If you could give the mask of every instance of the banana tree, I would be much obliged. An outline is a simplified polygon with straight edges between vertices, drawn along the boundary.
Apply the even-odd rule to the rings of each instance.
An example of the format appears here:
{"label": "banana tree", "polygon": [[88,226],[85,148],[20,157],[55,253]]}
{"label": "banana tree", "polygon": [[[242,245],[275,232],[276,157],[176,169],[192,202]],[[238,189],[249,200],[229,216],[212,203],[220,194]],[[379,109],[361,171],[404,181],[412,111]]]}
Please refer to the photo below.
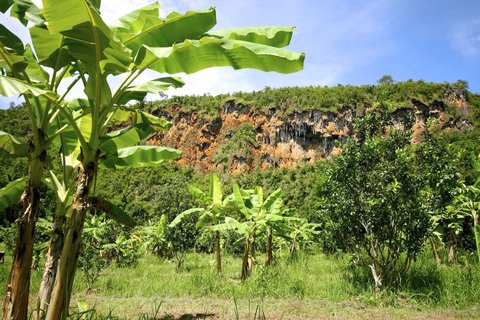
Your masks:
{"label": "banana tree", "polygon": [[[199,216],[197,228],[202,228],[208,226],[214,226],[219,224],[224,221],[225,216],[225,212],[230,206],[230,201],[228,197],[223,200],[223,195],[220,180],[216,174],[212,174],[210,180],[210,187],[208,195],[201,190],[193,186],[190,186],[190,191],[204,207],[191,208],[181,213],[170,223],[169,227],[174,227],[185,218],[195,214]],[[215,230],[215,252],[217,271],[221,272],[222,268],[221,257],[221,250],[220,246],[221,236],[219,230]]]}
{"label": "banana tree", "polygon": [[[37,53],[42,51],[48,56],[40,61],[43,67],[59,60],[64,63],[64,59],[52,59],[52,55],[63,53],[72,61],[58,76],[72,75],[85,86],[86,102],[77,109],[52,95],[50,90],[26,87],[23,81],[19,91],[16,82],[10,81],[6,87],[2,82],[2,87],[17,89],[15,93],[24,93],[39,97],[46,97],[54,112],[60,111],[78,138],[77,157],[79,161],[76,189],[72,204],[72,211],[68,224],[54,288],[47,315],[48,319],[59,319],[66,315],[80,247],[82,229],[100,159],[109,167],[154,165],[166,159],[171,159],[179,156],[178,152],[157,147],[133,146],[125,142],[139,141],[138,128],[132,127],[113,136],[107,133],[108,124],[116,117],[116,112],[129,101],[143,99],[147,93],[158,93],[170,86],[177,87],[183,84],[179,79],[166,76],[138,85],[133,83],[147,69],[166,74],[185,73],[190,74],[213,66],[231,66],[236,69],[247,68],[288,73],[302,70],[304,55],[280,49],[289,43],[293,29],[288,27],[274,27],[225,30],[207,33],[216,24],[215,9],[183,13],[172,13],[165,19],[159,18],[158,4],[154,3],[124,16],[112,27],[106,26],[99,13],[99,1],[79,0],[65,0],[60,3],[52,0],[44,0],[40,15],[45,19],[45,24],[31,32],[32,38],[43,39]],[[118,88],[112,91],[106,77],[124,75]]]}
{"label": "banana tree", "polygon": [[269,264],[272,258],[273,236],[273,230],[277,225],[286,218],[279,214],[282,206],[282,190],[278,189],[273,192],[264,200],[263,191],[262,187],[257,187],[253,190],[242,190],[236,183],[233,187],[233,192],[232,196],[238,211],[242,214],[243,222],[230,217],[225,217],[225,223],[214,226],[211,229],[220,231],[227,230],[234,230],[244,237],[245,242],[245,246],[242,264],[241,277],[242,281],[246,280],[251,273],[254,264],[256,259],[256,238],[259,231],[267,230],[267,245],[266,264]]}
{"label": "banana tree", "polygon": [[480,189],[478,185],[480,181],[477,180],[476,184],[472,186],[468,186],[464,185],[459,188],[457,197],[454,199],[454,203],[452,206],[452,210],[456,210],[459,214],[473,219],[473,227],[472,229],[475,239],[478,259],[480,263]]}
{"label": "banana tree", "polygon": [[[2,24],[0,24],[0,94],[4,96],[22,95],[24,99],[30,119],[31,129],[31,136],[24,142],[4,132],[0,132],[0,156],[23,156],[28,158],[28,176],[21,181],[15,181],[9,190],[3,190],[2,197],[6,203],[18,199],[19,184],[24,183],[23,193],[20,197],[23,207],[23,213],[18,222],[18,227],[15,252],[6,292],[3,311],[3,319],[23,319],[27,317],[27,311],[29,292],[30,270],[32,260],[33,238],[36,222],[38,217],[41,193],[40,188],[44,170],[48,162],[47,150],[62,130],[62,127],[53,132],[48,132],[59,111],[58,107],[71,89],[76,80],[61,93],[59,87],[65,77],[71,58],[65,51],[46,49],[51,44],[59,39],[45,39],[38,42],[39,38],[33,36],[33,32],[40,30],[44,21],[39,9],[28,0],[11,0],[2,2],[0,11],[5,12],[10,9],[11,15],[16,18],[25,26],[28,22],[38,25],[31,28],[34,50],[29,44],[25,45],[20,39]],[[51,70],[50,74],[40,65],[45,58],[48,50],[48,66]]]}

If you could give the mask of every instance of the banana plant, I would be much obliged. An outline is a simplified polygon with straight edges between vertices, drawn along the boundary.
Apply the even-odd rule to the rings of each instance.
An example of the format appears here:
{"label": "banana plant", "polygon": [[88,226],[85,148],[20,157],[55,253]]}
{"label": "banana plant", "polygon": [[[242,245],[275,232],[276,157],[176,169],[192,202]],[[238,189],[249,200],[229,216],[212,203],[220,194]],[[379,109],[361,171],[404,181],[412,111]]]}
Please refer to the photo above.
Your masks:
{"label": "banana plant", "polygon": [[[62,92],[59,88],[66,76],[66,71],[72,60],[68,53],[55,50],[48,50],[50,74],[41,65],[41,60],[45,57],[46,49],[50,44],[59,39],[48,39],[41,43],[32,35],[33,49],[29,44],[25,44],[13,33],[0,23],[0,95],[9,96],[19,95],[23,96],[30,120],[31,134],[25,142],[5,132],[0,132],[0,156],[21,157],[28,157],[28,177],[13,182],[0,192],[2,205],[9,205],[18,202],[19,197],[23,207],[23,212],[18,222],[16,245],[4,302],[3,319],[26,319],[29,293],[30,271],[32,261],[33,237],[38,216],[41,196],[40,188],[45,168],[48,162],[47,150],[62,130],[62,127],[53,132],[49,130],[59,112],[58,106],[62,104],[64,98],[72,88],[76,80]],[[29,23],[41,25],[44,21],[39,9],[29,0],[12,0],[2,2],[0,9],[3,13],[10,9],[11,15],[16,18],[25,26]],[[38,27],[34,27],[30,29],[33,34]]]}
{"label": "banana plant", "polygon": [[478,179],[475,185],[470,186],[464,185],[458,189],[458,194],[453,203],[450,210],[455,210],[459,215],[463,215],[465,217],[471,217],[473,220],[473,226],[472,230],[474,235],[477,251],[477,256],[480,263],[480,190],[479,185],[480,181]]}
{"label": "banana plant", "polygon": [[[47,315],[48,319],[59,319],[66,316],[80,247],[83,224],[93,191],[92,187],[101,159],[110,167],[139,166],[155,165],[162,161],[179,157],[178,151],[158,147],[133,145],[126,142],[139,141],[138,128],[133,127],[110,136],[107,131],[110,121],[116,117],[117,111],[126,109],[125,104],[129,101],[143,99],[147,93],[158,93],[169,87],[180,87],[184,82],[169,75],[183,72],[189,74],[211,67],[220,66],[230,66],[236,69],[247,68],[288,73],[299,71],[303,66],[304,55],[281,49],[289,43],[294,28],[286,27],[245,28],[209,32],[216,22],[215,10],[192,11],[185,14],[171,13],[164,19],[160,18],[157,3],[141,8],[122,17],[110,28],[100,16],[99,1],[81,0],[65,0],[61,2],[50,0],[43,0],[43,7],[38,15],[46,22],[30,31],[34,43],[40,43],[36,52],[43,67],[57,63],[66,65],[59,74],[55,73],[52,78],[70,76],[84,85],[86,98],[79,108],[55,96],[55,85],[48,90],[30,86],[25,81],[2,77],[0,81],[0,87],[47,100],[53,113],[60,112],[76,135],[77,141],[78,177],[64,243]],[[152,70],[167,75],[141,84],[134,83],[145,70]],[[120,76],[124,78],[114,91],[106,79],[110,76]],[[26,9],[34,7],[27,4]]]}
{"label": "banana plant", "polygon": [[[224,221],[225,217],[225,211],[231,207],[231,201],[228,197],[224,199],[223,198],[221,183],[219,178],[216,174],[212,174],[210,178],[210,186],[208,195],[201,190],[193,186],[190,186],[190,191],[195,197],[204,207],[191,208],[181,213],[170,223],[169,227],[174,227],[184,219],[189,216],[194,215],[198,215],[199,217],[197,225],[197,228],[201,228],[218,225]],[[221,235],[219,230],[215,230],[215,253],[217,270],[220,274],[222,270],[221,255],[220,240],[221,242]]]}
{"label": "banana plant", "polygon": [[230,217],[225,217],[225,223],[211,227],[215,231],[234,230],[240,234],[245,241],[245,246],[242,264],[241,277],[242,281],[246,280],[251,273],[254,264],[256,259],[256,238],[258,233],[262,231],[267,231],[267,244],[266,265],[272,261],[273,235],[274,229],[279,229],[279,225],[281,221],[285,221],[286,217],[281,215],[281,210],[283,203],[281,197],[283,192],[280,188],[271,193],[265,200],[262,187],[257,187],[253,190],[243,190],[236,184],[234,184],[232,197],[237,209],[242,214],[243,222]]}

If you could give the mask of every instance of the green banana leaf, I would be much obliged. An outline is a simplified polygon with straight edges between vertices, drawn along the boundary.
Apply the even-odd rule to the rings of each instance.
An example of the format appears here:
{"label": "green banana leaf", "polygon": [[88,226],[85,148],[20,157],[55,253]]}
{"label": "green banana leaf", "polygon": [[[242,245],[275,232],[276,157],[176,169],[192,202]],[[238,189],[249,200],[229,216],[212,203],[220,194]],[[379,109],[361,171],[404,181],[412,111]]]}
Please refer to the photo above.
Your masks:
{"label": "green banana leaf", "polygon": [[187,40],[183,42],[167,48],[156,48],[144,46],[140,49],[135,61],[135,63],[139,69],[148,68],[160,72],[165,72],[171,74],[183,72],[190,74],[207,68],[214,67],[230,66],[236,69],[252,68],[267,71],[274,71],[282,73],[290,73],[299,71],[303,69],[304,54],[298,53],[264,45],[244,41],[219,39],[212,37],[205,37],[199,40]]}
{"label": "green banana leaf", "polygon": [[31,85],[24,81],[0,75],[0,94],[4,96],[9,97],[14,96],[18,94],[30,94],[36,97],[43,96],[50,100],[55,101],[56,97],[55,93],[47,90],[41,89]]}
{"label": "green banana leaf", "polygon": [[26,59],[23,55],[24,51],[24,46],[22,42],[17,36],[7,29],[4,25],[0,24],[0,42],[1,50],[2,54],[0,54],[0,69],[5,69],[7,73],[14,72],[20,72],[24,70],[27,66]]}
{"label": "green banana leaf", "polygon": [[137,145],[138,143],[142,141],[155,131],[152,127],[146,126],[140,126],[136,125],[131,127],[125,128],[115,131],[109,133],[101,138],[101,143],[99,149],[104,153],[113,155],[117,154],[119,149],[120,149]]}
{"label": "green banana leaf", "polygon": [[39,8],[30,0],[13,0],[13,3],[11,11],[11,16],[17,19],[25,26],[27,26],[27,23],[30,22],[34,24],[42,24],[44,21]]}
{"label": "green banana leaf", "polygon": [[174,160],[181,156],[181,151],[175,149],[155,146],[133,146],[119,149],[117,155],[106,155],[105,159],[102,159],[101,164],[106,167],[110,168],[133,167],[133,168],[155,166],[162,163],[167,160]]}
{"label": "green banana leaf", "polygon": [[57,70],[69,64],[72,59],[64,43],[64,36],[59,33],[50,33],[48,29],[44,26],[34,26],[29,29],[30,35],[40,64],[49,67],[57,69]]}
{"label": "green banana leaf", "polygon": [[12,6],[13,2],[13,0],[3,0],[5,1],[0,1],[0,12],[4,13]]}
{"label": "green banana leaf", "polygon": [[143,111],[134,109],[128,109],[124,107],[121,107],[114,111],[113,119],[121,122],[125,122],[129,121],[135,125],[146,125],[150,126],[156,130],[167,130],[172,127],[172,123],[162,118],[157,117],[153,115]]}
{"label": "green banana leaf", "polygon": [[93,206],[102,212],[103,212],[110,218],[118,222],[119,223],[129,227],[135,227],[136,223],[127,213],[109,201],[99,197],[90,197],[90,200]]}
{"label": "green banana leaf", "polygon": [[281,48],[289,45],[291,40],[292,35],[295,30],[295,27],[281,26],[267,26],[263,27],[248,27],[217,30],[208,32],[208,36],[214,36],[234,40],[238,40],[261,44]]}
{"label": "green banana leaf", "polygon": [[209,30],[216,24],[216,13],[214,8],[201,11],[190,11],[184,14],[174,12],[168,15],[166,19],[159,18],[158,5],[159,4],[155,3],[134,11],[120,18],[115,24],[113,28],[113,33],[129,48],[135,52],[144,45],[152,47],[168,47],[176,43],[182,42],[187,39],[196,39]]}
{"label": "green banana leaf", "polygon": [[110,29],[101,18],[97,9],[87,0],[64,0],[60,2],[52,0],[44,0],[44,5],[42,12],[47,23],[48,29],[51,34],[61,33],[66,36],[65,42],[71,55],[83,63],[90,74],[119,74],[127,71],[131,58],[130,54],[122,44],[114,40]]}
{"label": "green banana leaf", "polygon": [[27,176],[19,179],[9,182],[4,188],[0,189],[0,211],[3,211],[19,202],[21,196],[25,187],[25,181],[27,180]]}
{"label": "green banana leaf", "polygon": [[190,74],[211,67],[230,66],[235,69],[250,68],[266,71],[275,71],[281,73],[290,73],[299,71],[303,69],[304,54],[298,53],[260,44],[251,43],[245,41],[222,39],[207,36],[199,40],[187,40],[167,48],[142,46],[135,59],[136,66],[140,69],[149,69],[163,73],[175,74],[183,72]]}
{"label": "green banana leaf", "polygon": [[26,71],[28,74],[30,81],[43,84],[46,86],[48,82],[49,78],[49,76],[47,72],[40,66],[29,44],[28,43],[25,47],[25,55],[27,64]]}
{"label": "green banana leaf", "polygon": [[236,204],[239,209],[245,216],[249,216],[249,211],[244,202],[243,197],[240,190],[239,186],[236,184],[234,184],[233,189],[233,196]]}
{"label": "green banana leaf", "polygon": [[123,105],[132,100],[142,101],[148,93],[157,94],[157,95],[166,90],[170,87],[176,88],[180,88],[185,84],[180,78],[176,77],[165,77],[152,80],[136,86],[129,87],[122,92],[116,102],[119,105]]}
{"label": "green banana leaf", "polygon": [[206,211],[205,210],[204,208],[193,208],[186,210],[177,215],[173,221],[169,224],[169,227],[172,228],[176,226],[179,223],[185,218],[191,215],[196,214],[202,212]]}
{"label": "green banana leaf", "polygon": [[221,184],[219,178],[216,174],[212,174],[210,182],[210,193],[209,195],[212,200],[212,204],[217,206],[221,206],[222,204],[222,196],[223,198]]}
{"label": "green banana leaf", "polygon": [[275,202],[283,195],[283,192],[281,188],[278,188],[269,195],[265,200],[263,204],[263,208],[266,210],[270,210],[270,209]]}
{"label": "green banana leaf", "polygon": [[29,149],[29,145],[26,143],[19,142],[14,136],[0,130],[0,156],[27,157]]}

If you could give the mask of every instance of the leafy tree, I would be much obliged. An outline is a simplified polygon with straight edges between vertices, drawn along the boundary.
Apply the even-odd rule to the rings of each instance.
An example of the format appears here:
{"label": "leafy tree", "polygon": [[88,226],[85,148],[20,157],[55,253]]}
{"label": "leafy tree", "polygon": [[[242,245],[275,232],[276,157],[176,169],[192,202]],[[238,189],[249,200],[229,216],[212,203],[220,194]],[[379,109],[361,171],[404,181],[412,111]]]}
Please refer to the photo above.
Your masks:
{"label": "leafy tree", "polygon": [[392,76],[390,75],[384,75],[379,79],[378,78],[377,83],[381,85],[389,85],[395,83],[395,82]]}
{"label": "leafy tree", "polygon": [[410,263],[420,251],[428,232],[430,225],[429,215],[422,205],[422,196],[420,192],[420,182],[413,169],[412,161],[405,149],[409,144],[409,135],[392,131],[385,140],[380,137],[368,137],[361,143],[350,141],[338,157],[327,174],[326,186],[329,191],[324,211],[330,216],[332,232],[337,248],[359,254],[368,262],[377,290],[389,287],[409,268]]}
{"label": "leafy tree", "polygon": [[437,264],[441,262],[436,246],[433,235],[442,237],[443,233],[447,235],[449,244],[449,251],[448,262],[453,261],[455,235],[461,231],[461,219],[453,210],[446,210],[454,198],[456,190],[459,184],[459,177],[457,173],[458,163],[457,156],[450,147],[432,135],[427,134],[425,141],[415,149],[415,155],[418,173],[417,174],[420,179],[423,186],[422,191],[424,200],[423,204],[430,213],[432,222],[432,230],[434,234],[430,237],[430,241]]}

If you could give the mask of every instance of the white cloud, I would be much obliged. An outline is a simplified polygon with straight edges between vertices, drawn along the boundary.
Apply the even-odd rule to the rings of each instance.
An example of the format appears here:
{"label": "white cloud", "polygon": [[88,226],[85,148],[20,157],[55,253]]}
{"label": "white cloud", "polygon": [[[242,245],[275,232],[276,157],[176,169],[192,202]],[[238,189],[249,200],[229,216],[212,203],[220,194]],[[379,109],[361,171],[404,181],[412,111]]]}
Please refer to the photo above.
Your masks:
{"label": "white cloud", "polygon": [[463,21],[452,28],[451,37],[451,44],[454,49],[462,54],[466,56],[476,56],[480,54],[480,15],[479,17],[465,21]]}

